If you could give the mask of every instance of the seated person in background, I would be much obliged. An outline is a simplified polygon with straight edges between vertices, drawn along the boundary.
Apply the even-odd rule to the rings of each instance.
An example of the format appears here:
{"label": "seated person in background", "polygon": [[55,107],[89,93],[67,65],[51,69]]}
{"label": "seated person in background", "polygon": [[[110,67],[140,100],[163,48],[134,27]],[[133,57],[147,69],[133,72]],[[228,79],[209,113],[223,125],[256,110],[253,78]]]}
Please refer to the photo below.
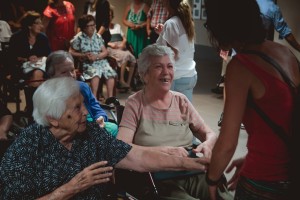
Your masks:
{"label": "seated person in background", "polygon": [[98,90],[100,79],[103,75],[106,79],[107,93],[108,98],[113,96],[113,90],[115,82],[116,73],[111,67],[105,57],[109,54],[100,35],[96,32],[95,25],[95,18],[91,15],[82,15],[78,21],[78,25],[81,31],[71,40],[71,46],[69,50],[72,56],[77,58],[82,61],[83,73],[83,77],[87,80],[91,79],[91,83],[90,81],[92,91],[95,97],[97,97]]}
{"label": "seated person in background", "polygon": [[83,99],[80,93],[79,85],[73,78],[67,77],[60,77],[47,80],[37,89],[33,97],[34,109],[33,115],[36,123],[24,129],[5,154],[0,165],[0,199],[88,199],[104,199],[112,173],[113,168],[119,168],[130,169],[143,172],[149,171],[166,170],[197,170],[201,171],[207,168],[208,158],[191,158],[172,156],[156,151],[151,151],[144,147],[132,146],[114,138],[108,134],[95,123],[87,123],[86,120],[87,111],[83,103]]}
{"label": "seated person in background", "polygon": [[[78,81],[80,87],[80,91],[84,99],[84,104],[88,112],[88,121],[96,121],[101,127],[106,129],[110,133],[114,136],[116,136],[118,132],[118,127],[115,123],[108,122],[108,118],[106,113],[101,107],[99,103],[94,96],[91,91],[90,87],[84,82]],[[46,72],[49,78],[60,77],[72,77],[76,80],[76,74],[74,66],[74,61],[72,56],[68,52],[61,50],[55,51],[50,54],[47,59],[46,64]]]}
{"label": "seated person in background", "polygon": [[[28,83],[29,87],[24,90],[26,99],[26,107],[27,113],[31,115],[33,109],[32,104],[32,96],[37,87],[41,84],[44,79],[45,72],[44,71],[45,64],[45,59],[51,51],[48,39],[46,35],[41,32],[43,27],[40,14],[34,11],[27,11],[21,20],[21,29],[12,35],[10,39],[8,52],[11,62],[11,73],[12,77],[16,82],[20,79],[25,79]],[[22,72],[21,66],[24,67]]]}
{"label": "seated person in background", "polygon": [[11,113],[4,104],[0,100],[0,140],[6,140],[8,139],[7,135],[9,130],[11,126],[13,121],[13,117]]}
{"label": "seated person in background", "polygon": [[12,34],[9,24],[6,21],[2,20],[2,16],[1,11],[0,9],[0,84],[1,86],[9,73],[8,72],[8,71],[6,50],[5,48],[2,48],[3,44],[4,44],[10,41],[9,40]]}
{"label": "seated person in background", "polygon": [[[130,85],[135,68],[136,62],[136,60],[134,56],[130,51],[126,49],[126,43],[127,41],[125,36],[122,30],[120,25],[112,23],[112,20],[114,16],[114,11],[112,7],[110,7],[110,24],[109,29],[112,37],[110,42],[108,42],[108,52],[109,56],[115,58],[118,63],[118,65],[121,69],[120,70],[120,81],[119,79],[120,88],[130,88]],[[124,76],[126,68],[126,66],[129,66],[129,73],[127,79],[127,81],[125,81]]]}
{"label": "seated person in background", "polygon": [[[163,152],[166,154],[187,157],[188,153],[185,147],[192,147],[193,135],[199,139],[202,143],[193,150],[196,153],[202,153],[205,158],[210,159],[211,155],[212,149],[218,136],[206,125],[204,121],[185,95],[174,91],[169,91],[174,77],[174,52],[168,47],[154,44],[146,47],[139,56],[138,63],[138,71],[145,85],[144,89],[130,96],[126,103],[124,113],[119,128],[119,132],[117,138],[134,146],[137,145],[146,146],[153,150]],[[208,192],[208,186],[205,181],[205,173],[184,178],[162,181],[157,183],[159,193],[161,198],[184,199],[209,199]]]}
{"label": "seated person in background", "polygon": [[[0,14],[0,41],[1,43],[4,42],[8,42],[12,34],[12,33],[11,29],[9,25],[6,21],[2,20],[1,19],[1,11]],[[2,50],[1,45],[0,46],[0,53]]]}
{"label": "seated person in background", "polygon": [[[21,24],[22,26],[21,30],[13,34],[11,37],[9,45],[9,53],[12,59],[12,65],[20,67],[26,62],[33,64],[39,62],[43,57],[47,57],[51,51],[48,39],[46,35],[41,32],[43,27],[40,14],[34,11],[27,11],[21,20]],[[40,82],[34,82],[37,80],[44,80],[44,69],[40,68],[33,69],[29,71],[23,70],[26,71],[25,78],[29,80],[29,86],[36,87],[42,83]]]}

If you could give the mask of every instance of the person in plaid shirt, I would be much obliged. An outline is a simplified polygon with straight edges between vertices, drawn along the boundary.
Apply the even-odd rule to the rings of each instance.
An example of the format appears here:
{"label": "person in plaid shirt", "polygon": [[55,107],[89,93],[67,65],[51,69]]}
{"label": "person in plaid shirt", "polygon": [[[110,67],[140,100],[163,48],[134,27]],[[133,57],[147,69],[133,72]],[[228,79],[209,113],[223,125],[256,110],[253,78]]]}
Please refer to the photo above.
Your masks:
{"label": "person in plaid shirt", "polygon": [[162,1],[164,0],[153,0],[153,1],[147,15],[147,34],[149,39],[150,37],[150,42],[151,44],[155,43],[159,35],[160,34],[156,31],[159,24],[164,24],[168,17],[168,12],[166,8],[164,7]]}

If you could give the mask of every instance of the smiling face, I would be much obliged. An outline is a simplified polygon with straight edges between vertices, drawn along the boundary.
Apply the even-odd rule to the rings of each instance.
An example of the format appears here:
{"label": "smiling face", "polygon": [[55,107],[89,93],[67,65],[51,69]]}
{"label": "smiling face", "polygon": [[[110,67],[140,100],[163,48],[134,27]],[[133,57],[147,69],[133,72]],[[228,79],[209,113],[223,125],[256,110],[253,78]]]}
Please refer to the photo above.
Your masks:
{"label": "smiling face", "polygon": [[163,91],[167,92],[170,90],[171,86],[174,76],[174,68],[172,63],[168,55],[164,55],[166,56],[153,56],[151,60],[152,60],[152,63],[147,72],[145,73],[144,78],[145,83],[147,88],[151,87],[158,91]]}

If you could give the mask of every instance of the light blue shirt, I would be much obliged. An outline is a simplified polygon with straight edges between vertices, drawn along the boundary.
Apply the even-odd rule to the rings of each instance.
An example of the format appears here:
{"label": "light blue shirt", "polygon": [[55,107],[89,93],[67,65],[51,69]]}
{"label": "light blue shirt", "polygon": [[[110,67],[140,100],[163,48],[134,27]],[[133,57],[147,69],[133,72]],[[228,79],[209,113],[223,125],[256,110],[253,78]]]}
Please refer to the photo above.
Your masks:
{"label": "light blue shirt", "polygon": [[281,12],[279,7],[272,1],[274,0],[256,0],[259,6],[264,25],[266,29],[269,29],[271,25],[274,25],[274,29],[279,33],[279,38],[282,39],[283,39],[292,32],[290,28],[289,28],[287,24],[284,20]]}

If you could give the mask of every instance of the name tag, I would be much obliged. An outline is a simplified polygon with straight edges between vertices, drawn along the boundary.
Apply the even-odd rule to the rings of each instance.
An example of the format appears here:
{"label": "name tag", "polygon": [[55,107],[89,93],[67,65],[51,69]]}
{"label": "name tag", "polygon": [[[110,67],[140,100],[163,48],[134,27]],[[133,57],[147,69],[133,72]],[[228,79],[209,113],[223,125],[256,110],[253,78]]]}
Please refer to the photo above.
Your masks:
{"label": "name tag", "polygon": [[187,123],[183,122],[173,121],[169,121],[169,125],[176,126],[183,126]]}

